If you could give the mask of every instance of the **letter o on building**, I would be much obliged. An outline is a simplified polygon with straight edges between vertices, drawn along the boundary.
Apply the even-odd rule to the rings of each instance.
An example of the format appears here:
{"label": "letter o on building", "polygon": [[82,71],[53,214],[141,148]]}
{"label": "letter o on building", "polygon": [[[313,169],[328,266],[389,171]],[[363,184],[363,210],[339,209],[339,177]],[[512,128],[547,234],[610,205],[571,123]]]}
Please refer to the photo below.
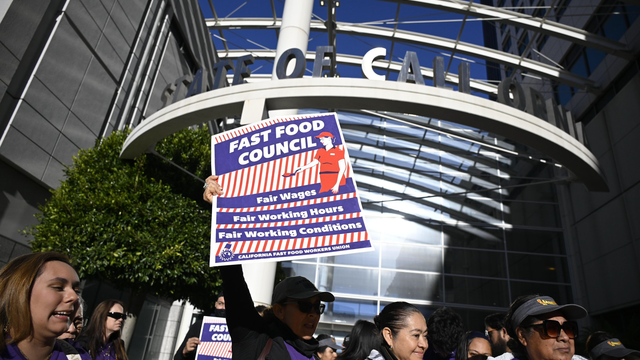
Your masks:
{"label": "letter o on building", "polygon": [[[306,61],[304,55],[301,50],[296,48],[285,50],[282,54],[278,60],[276,70],[277,79],[298,78],[302,78],[305,68]],[[290,61],[295,58],[295,67],[292,72],[288,77],[286,74],[286,70]]]}

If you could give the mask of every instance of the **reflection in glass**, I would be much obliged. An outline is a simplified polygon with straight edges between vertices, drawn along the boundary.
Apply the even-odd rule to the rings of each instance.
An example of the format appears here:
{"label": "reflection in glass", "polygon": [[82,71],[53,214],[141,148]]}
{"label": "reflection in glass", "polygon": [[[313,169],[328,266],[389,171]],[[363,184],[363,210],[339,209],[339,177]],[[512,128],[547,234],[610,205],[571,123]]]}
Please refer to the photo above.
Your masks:
{"label": "reflection in glass", "polygon": [[411,272],[389,271],[385,270],[381,272],[381,288],[382,296],[409,299],[437,301],[442,301],[442,276],[439,274],[424,274]]}
{"label": "reflection in glass", "polygon": [[318,269],[318,288],[324,290],[332,292],[374,296],[378,295],[378,269],[361,269],[349,267],[329,266],[320,265]]}
{"label": "reflection in glass", "polygon": [[446,300],[447,302],[463,304],[472,304],[488,306],[505,307],[509,307],[509,298],[507,282],[504,280],[498,280],[452,276],[445,276],[445,282]]}

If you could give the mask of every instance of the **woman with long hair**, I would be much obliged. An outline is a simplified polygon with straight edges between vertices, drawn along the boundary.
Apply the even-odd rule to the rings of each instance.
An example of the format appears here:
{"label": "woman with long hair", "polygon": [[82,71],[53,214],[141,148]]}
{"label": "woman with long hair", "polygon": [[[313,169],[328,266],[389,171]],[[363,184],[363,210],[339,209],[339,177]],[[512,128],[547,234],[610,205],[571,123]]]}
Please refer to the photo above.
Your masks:
{"label": "woman with long hair", "polygon": [[69,323],[78,310],[79,277],[66,256],[53,252],[44,252],[24,255],[9,262],[0,272],[0,328],[2,332],[0,339],[0,359],[41,360],[66,360],[68,355],[77,354],[81,360],[90,360],[89,356],[85,351],[57,338],[67,330]]}
{"label": "woman with long hair", "polygon": [[129,360],[124,348],[124,342],[121,338],[121,332],[126,316],[123,303],[118,300],[113,299],[103,301],[95,308],[88,325],[83,331],[78,340],[82,346],[86,349],[95,360]]}
{"label": "woman with long hair", "polygon": [[487,360],[488,357],[492,356],[491,345],[486,335],[478,331],[468,331],[462,337],[456,351],[456,360]]}
{"label": "woman with long hair", "polygon": [[365,320],[357,320],[349,335],[349,346],[338,356],[338,360],[364,360],[371,356],[372,350],[377,350],[381,343],[380,333],[376,325],[369,321]]}

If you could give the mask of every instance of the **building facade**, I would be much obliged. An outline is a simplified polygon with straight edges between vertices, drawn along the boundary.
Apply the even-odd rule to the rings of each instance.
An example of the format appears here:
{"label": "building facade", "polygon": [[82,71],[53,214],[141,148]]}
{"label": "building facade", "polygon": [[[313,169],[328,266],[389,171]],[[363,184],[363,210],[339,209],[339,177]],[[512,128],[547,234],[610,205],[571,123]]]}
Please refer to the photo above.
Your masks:
{"label": "building facade", "polygon": [[[463,63],[471,67],[468,93],[484,100],[499,98],[498,81],[509,79],[537,91],[539,102],[551,99],[569,110],[604,172],[609,192],[589,191],[566,167],[550,155],[502,133],[421,114],[336,106],[300,109],[301,113],[336,111],[341,122],[375,252],[284,262],[285,273],[309,277],[320,289],[334,292],[337,299],[322,316],[318,332],[344,336],[357,319],[372,319],[386,304],[400,299],[418,305],[427,316],[440,306],[450,306],[460,313],[470,329],[482,329],[483,316],[506,309],[517,296],[534,293],[550,295],[560,302],[576,302],[586,307],[592,316],[583,326],[629,328],[640,303],[640,248],[640,197],[638,161],[640,131],[637,99],[640,86],[638,54],[639,8],[622,2],[498,0],[454,8],[435,1],[381,1],[359,0],[340,4],[313,2],[306,41],[304,77],[312,77],[316,48],[333,44],[336,50],[331,67],[322,72],[322,77],[360,77],[364,55],[374,47],[386,48],[385,57],[372,62],[374,71],[388,82],[413,82],[417,86],[447,87],[460,92]],[[264,2],[243,6],[217,1],[138,0],[89,2],[77,0],[55,1],[10,1],[0,8],[0,95],[0,159],[2,199],[0,203],[0,262],[30,251],[27,240],[18,231],[34,223],[33,213],[63,178],[63,169],[79,150],[90,147],[113,130],[140,124],[159,110],[188,96],[186,86],[200,71],[211,88],[235,83],[231,68],[226,82],[214,76],[221,63],[252,55],[251,75],[232,86],[272,79],[278,53],[280,29],[284,17],[282,5]],[[163,299],[148,298],[128,352],[138,358],[168,358],[174,349],[180,309]],[[89,284],[86,295],[98,302],[105,297],[127,297],[105,284]],[[236,124],[243,115],[240,111],[227,121]],[[408,80],[402,76],[419,72],[422,76]],[[419,60],[407,69],[407,58]]]}

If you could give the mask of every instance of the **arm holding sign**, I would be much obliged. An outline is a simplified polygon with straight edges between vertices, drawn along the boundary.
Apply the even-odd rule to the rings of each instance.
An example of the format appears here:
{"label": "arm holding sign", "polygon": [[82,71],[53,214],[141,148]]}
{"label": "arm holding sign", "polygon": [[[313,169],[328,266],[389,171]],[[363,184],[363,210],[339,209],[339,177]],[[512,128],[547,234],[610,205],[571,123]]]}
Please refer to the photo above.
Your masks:
{"label": "arm holding sign", "polygon": [[203,198],[206,202],[212,203],[214,197],[223,194],[223,189],[217,181],[218,177],[217,175],[211,175],[205,180],[205,184],[204,186],[205,190],[203,194]]}
{"label": "arm holding sign", "polygon": [[[334,301],[335,297],[331,293],[319,290],[306,278],[299,276],[290,277],[282,281],[275,287],[272,302],[272,308],[262,317],[256,311],[240,264],[220,267],[226,303],[226,319],[232,342],[233,360],[254,360],[258,358],[271,338],[272,344],[267,358],[283,360],[296,359],[312,359],[318,343],[313,336],[325,307],[322,302]],[[222,192],[217,184],[217,176],[208,177],[203,198],[209,202]]]}
{"label": "arm holding sign", "polygon": [[193,324],[189,329],[182,344],[178,349],[174,356],[173,360],[191,360],[195,359],[196,352],[195,351],[197,346],[200,342],[199,338],[200,332],[202,325],[202,320],[200,319]]}

